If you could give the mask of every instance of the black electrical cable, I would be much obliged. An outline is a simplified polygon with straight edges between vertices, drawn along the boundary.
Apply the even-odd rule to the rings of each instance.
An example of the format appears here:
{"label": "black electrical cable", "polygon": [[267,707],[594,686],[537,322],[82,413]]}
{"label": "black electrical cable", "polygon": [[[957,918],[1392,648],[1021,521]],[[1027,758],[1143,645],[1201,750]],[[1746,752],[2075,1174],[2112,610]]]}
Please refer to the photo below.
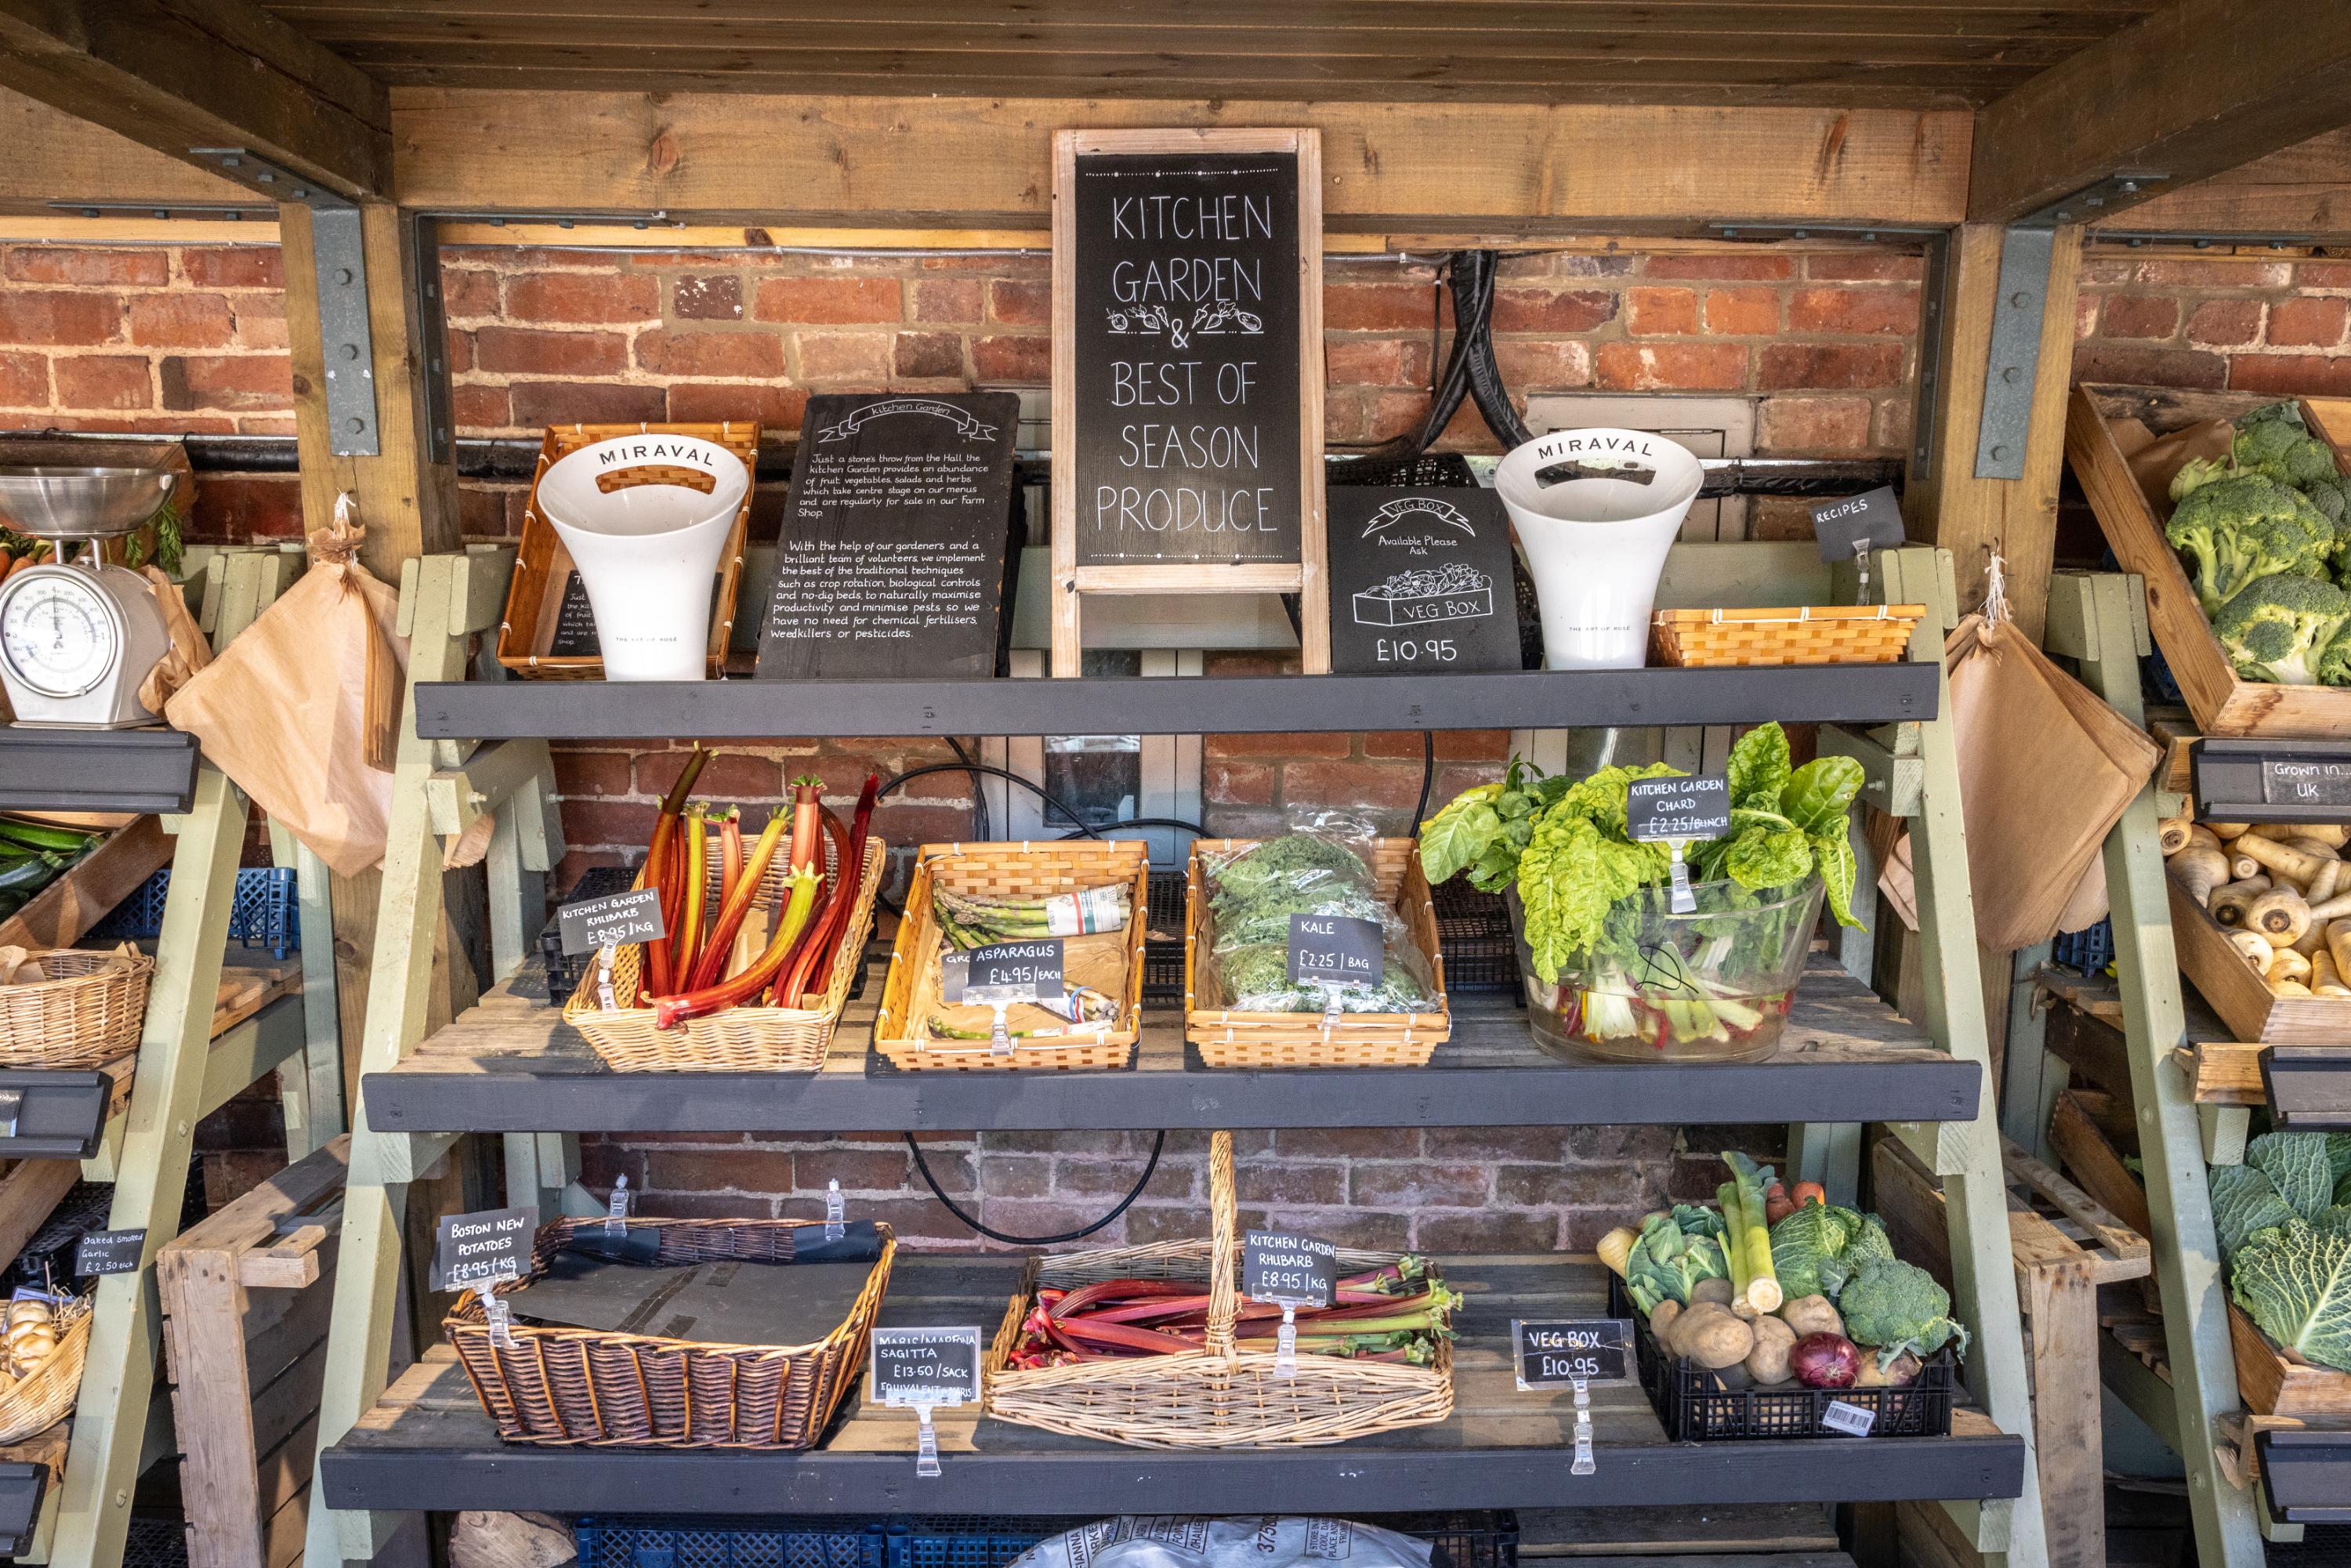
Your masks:
{"label": "black electrical cable", "polygon": [[1096,1233],[1116,1220],[1140,1197],[1155,1173],[1164,1148],[1166,1134],[1163,1129],[1158,1133],[1145,1167],[1136,1184],[1109,1212],[1089,1226],[1060,1235],[1038,1237],[1017,1236],[991,1228],[967,1214],[945,1193],[927,1165],[921,1147],[911,1133],[904,1135],[916,1170],[936,1201],[956,1218],[981,1236],[1006,1245],[1031,1247],[1054,1245],[1078,1240]]}
{"label": "black electrical cable", "polygon": [[1412,818],[1409,831],[1416,837],[1420,824],[1426,820],[1436,774],[1436,757],[1434,746],[1434,732],[1424,730],[1424,771],[1417,802]]}
{"label": "black electrical cable", "polygon": [[[984,789],[975,788],[974,795],[975,837],[985,842],[993,837],[988,809]],[[958,737],[946,737],[947,744],[959,762],[968,770],[976,766]],[[975,776],[973,782],[977,786],[979,780]]]}

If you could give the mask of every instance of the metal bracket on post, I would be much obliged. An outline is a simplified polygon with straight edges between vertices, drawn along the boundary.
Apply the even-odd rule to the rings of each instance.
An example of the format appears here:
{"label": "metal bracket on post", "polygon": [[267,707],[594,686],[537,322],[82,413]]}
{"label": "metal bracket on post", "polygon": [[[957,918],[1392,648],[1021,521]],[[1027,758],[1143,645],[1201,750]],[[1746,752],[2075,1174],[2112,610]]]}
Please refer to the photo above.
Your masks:
{"label": "metal bracket on post", "polygon": [[424,428],[427,462],[437,464],[450,461],[454,438],[454,392],[448,359],[445,307],[439,255],[439,218],[428,213],[417,213],[413,216],[417,328],[426,361],[422,380],[425,418]]}
{"label": "metal bracket on post", "polygon": [[227,177],[280,201],[299,203],[310,208],[318,305],[325,361],[324,371],[330,451],[336,455],[373,456],[381,452],[361,218],[356,203],[239,147],[193,147],[189,151]]}
{"label": "metal bracket on post", "polygon": [[2008,225],[2003,235],[1992,317],[1974,476],[1981,480],[2023,478],[2056,227],[2064,224],[2088,221],[2116,197],[2135,196],[2169,177],[2162,174],[2122,172],[2108,177]]}

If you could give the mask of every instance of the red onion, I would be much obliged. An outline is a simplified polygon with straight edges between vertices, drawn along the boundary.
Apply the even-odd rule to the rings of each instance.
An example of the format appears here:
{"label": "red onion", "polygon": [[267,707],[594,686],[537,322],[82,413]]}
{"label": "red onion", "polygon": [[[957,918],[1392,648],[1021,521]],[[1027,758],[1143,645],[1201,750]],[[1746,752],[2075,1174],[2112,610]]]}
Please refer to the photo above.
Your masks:
{"label": "red onion", "polygon": [[1859,1370],[1859,1353],[1851,1341],[1835,1333],[1815,1333],[1798,1340],[1790,1352],[1789,1364],[1795,1377],[1805,1386],[1816,1388],[1846,1388],[1854,1385]]}

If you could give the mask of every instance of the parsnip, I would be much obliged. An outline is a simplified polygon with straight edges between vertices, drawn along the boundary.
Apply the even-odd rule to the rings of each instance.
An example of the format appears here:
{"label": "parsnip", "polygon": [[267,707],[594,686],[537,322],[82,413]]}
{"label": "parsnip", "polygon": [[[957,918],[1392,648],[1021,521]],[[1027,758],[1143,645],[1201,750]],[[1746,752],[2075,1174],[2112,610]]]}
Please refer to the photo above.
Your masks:
{"label": "parsnip", "polygon": [[2323,924],[2351,915],[2351,883],[2346,883],[2346,889],[2337,892],[2331,897],[2323,901],[2312,901],[2313,921]]}
{"label": "parsnip", "polygon": [[2346,872],[2351,870],[2351,862],[2335,860],[2328,862],[2304,890],[2304,896],[2314,907],[2335,895],[2343,886],[2343,879]]}
{"label": "parsnip", "polygon": [[2231,855],[2249,856],[2257,861],[2274,876],[2282,876],[2299,884],[2308,884],[2330,857],[2313,855],[2280,841],[2255,834],[2246,834],[2231,844]]}
{"label": "parsnip", "polygon": [[2288,948],[2276,951],[2265,976],[2273,986],[2284,981],[2306,982],[2314,970],[2310,960]]}
{"label": "parsnip", "polygon": [[2313,855],[2325,864],[2341,864],[2335,846],[2298,832],[2291,837],[2279,841]]}
{"label": "parsnip", "polygon": [[2283,980],[2271,983],[2269,988],[2273,997],[2283,998],[2307,998],[2314,995],[2306,985],[2298,980]]}
{"label": "parsnip", "polygon": [[2241,929],[2233,929],[2227,932],[2227,940],[2256,974],[2264,975],[2276,951],[2267,941],[2257,934]]}
{"label": "parsnip", "polygon": [[2208,821],[2205,825],[2225,844],[2251,831],[2252,824],[2240,821]]}
{"label": "parsnip", "polygon": [[2166,856],[2176,854],[2188,846],[2194,826],[2192,816],[2184,813],[2180,816],[2160,820],[2158,823],[2158,846]]}
{"label": "parsnip", "polygon": [[2276,886],[2252,899],[2243,909],[2242,925],[2262,935],[2277,947],[2289,948],[2308,931],[2312,917],[2310,906],[2298,892],[2287,886]]}
{"label": "parsnip", "polygon": [[2323,946],[2311,956],[2312,971],[2307,983],[2314,996],[2337,998],[2351,997],[2351,986],[2345,985],[2330,954]]}
{"label": "parsnip", "polygon": [[2327,947],[2339,976],[2351,977],[2351,919],[2335,919],[2327,925]]}
{"label": "parsnip", "polygon": [[2298,824],[2296,830],[2299,835],[2332,844],[2339,851],[2347,843],[2351,843],[2351,825],[2340,824]]}
{"label": "parsnip", "polygon": [[2229,873],[2231,880],[2240,881],[2249,880],[2257,876],[2267,877],[2268,872],[2263,862],[2249,853],[2244,852],[2235,846],[2242,841],[2241,838],[2227,847],[2226,852],[2229,863]]}
{"label": "parsnip", "polygon": [[2191,828],[2188,848],[2208,848],[2215,852],[2225,852],[2221,841],[2201,823]]}
{"label": "parsnip", "polygon": [[2166,862],[2166,871],[2199,905],[2208,904],[2214,890],[2228,880],[2229,860],[2217,845],[2192,844]]}
{"label": "parsnip", "polygon": [[2205,904],[2217,922],[2224,926],[2241,926],[2244,922],[2245,906],[2255,897],[2271,890],[2270,880],[2265,876],[2256,875],[2226,883],[2213,890]]}

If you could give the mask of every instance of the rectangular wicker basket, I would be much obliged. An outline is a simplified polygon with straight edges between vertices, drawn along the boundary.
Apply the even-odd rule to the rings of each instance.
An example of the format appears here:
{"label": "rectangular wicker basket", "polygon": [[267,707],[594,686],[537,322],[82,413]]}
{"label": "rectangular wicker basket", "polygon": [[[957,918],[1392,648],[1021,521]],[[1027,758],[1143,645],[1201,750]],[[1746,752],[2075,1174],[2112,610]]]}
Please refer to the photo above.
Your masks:
{"label": "rectangular wicker basket", "polygon": [[1186,925],[1186,1036],[1214,1068],[1292,1068],[1342,1066],[1425,1066],[1450,1030],[1440,937],[1429,889],[1412,839],[1382,839],[1374,841],[1371,869],[1379,895],[1393,906],[1428,963],[1440,1009],[1435,1013],[1343,1013],[1331,1019],[1321,1013],[1236,1011],[1203,1006],[1204,967],[1215,946],[1215,926],[1202,858],[1250,849],[1255,840],[1196,840],[1189,863]]}
{"label": "rectangular wicker basket", "polygon": [[97,1068],[137,1050],[156,960],[127,945],[114,952],[63,948],[35,951],[29,956],[49,978],[0,987],[0,1067],[67,1070]]}
{"label": "rectangular wicker basket", "polygon": [[[601,1009],[599,977],[593,956],[564,1009],[564,1020],[580,1032],[607,1064],[622,1072],[730,1071],[811,1072],[820,1069],[864,957],[877,891],[887,862],[887,846],[869,836],[858,896],[823,992],[810,994],[798,1008],[737,1006],[665,1030],[655,1028],[653,1007]],[[636,998],[640,988],[642,947],[632,944],[617,949],[611,977],[615,998]],[[761,883],[756,903],[771,911],[786,898],[789,876],[779,853]],[[838,872],[832,845],[826,845],[828,879]],[[715,891],[716,862],[715,848],[710,863]]]}
{"label": "rectangular wicker basket", "polygon": [[1922,604],[1744,609],[1685,609],[1655,612],[1652,643],[1661,664],[1687,667],[1770,666],[1896,662],[1903,657],[1916,627],[1928,612]]}
{"label": "rectangular wicker basket", "polygon": [[[924,845],[911,882],[873,1030],[874,1049],[904,1070],[1114,1069],[1127,1066],[1139,1036],[1149,878],[1148,847],[1135,841],[1059,841]],[[1008,1055],[994,1055],[987,1042],[941,1041],[927,1036],[923,1027],[936,992],[938,929],[931,901],[934,885],[967,894],[1049,895],[1119,883],[1131,883],[1130,946],[1118,1028],[1073,1026],[1066,1038],[1017,1042]]]}
{"label": "rectangular wicker basket", "polygon": [[[1272,1345],[1237,1341],[1238,1230],[1230,1134],[1217,1131],[1212,1137],[1210,1157],[1210,1237],[1206,1239],[1065,1254],[1033,1260],[988,1352],[985,1395],[987,1416],[1068,1435],[1147,1448],[1195,1449],[1326,1445],[1446,1419],[1453,1411],[1452,1355],[1450,1343],[1439,1340],[1435,1364],[1426,1367],[1311,1354],[1297,1356],[1295,1377],[1277,1380]],[[1197,1281],[1205,1277],[1211,1291],[1206,1349],[1181,1354],[1104,1359],[1052,1368],[1014,1370],[1008,1365],[1040,1286],[1071,1288],[1110,1279],[1147,1278]],[[1348,1272],[1395,1262],[1397,1255],[1340,1249],[1338,1262]]]}
{"label": "rectangular wicker basket", "polygon": [[[510,1348],[496,1347],[477,1295],[467,1293],[443,1325],[483,1406],[505,1441],[556,1446],[794,1449],[813,1446],[863,1364],[869,1335],[890,1277],[896,1245],[887,1225],[878,1225],[882,1253],[845,1320],[820,1341],[797,1346],[723,1344],[578,1328],[512,1324]],[[629,1228],[659,1230],[656,1267],[726,1260],[789,1266],[797,1231],[823,1220],[631,1218]],[[563,1218],[541,1228],[535,1242],[531,1275],[496,1290],[528,1312],[527,1291],[575,1231],[607,1220]]]}

